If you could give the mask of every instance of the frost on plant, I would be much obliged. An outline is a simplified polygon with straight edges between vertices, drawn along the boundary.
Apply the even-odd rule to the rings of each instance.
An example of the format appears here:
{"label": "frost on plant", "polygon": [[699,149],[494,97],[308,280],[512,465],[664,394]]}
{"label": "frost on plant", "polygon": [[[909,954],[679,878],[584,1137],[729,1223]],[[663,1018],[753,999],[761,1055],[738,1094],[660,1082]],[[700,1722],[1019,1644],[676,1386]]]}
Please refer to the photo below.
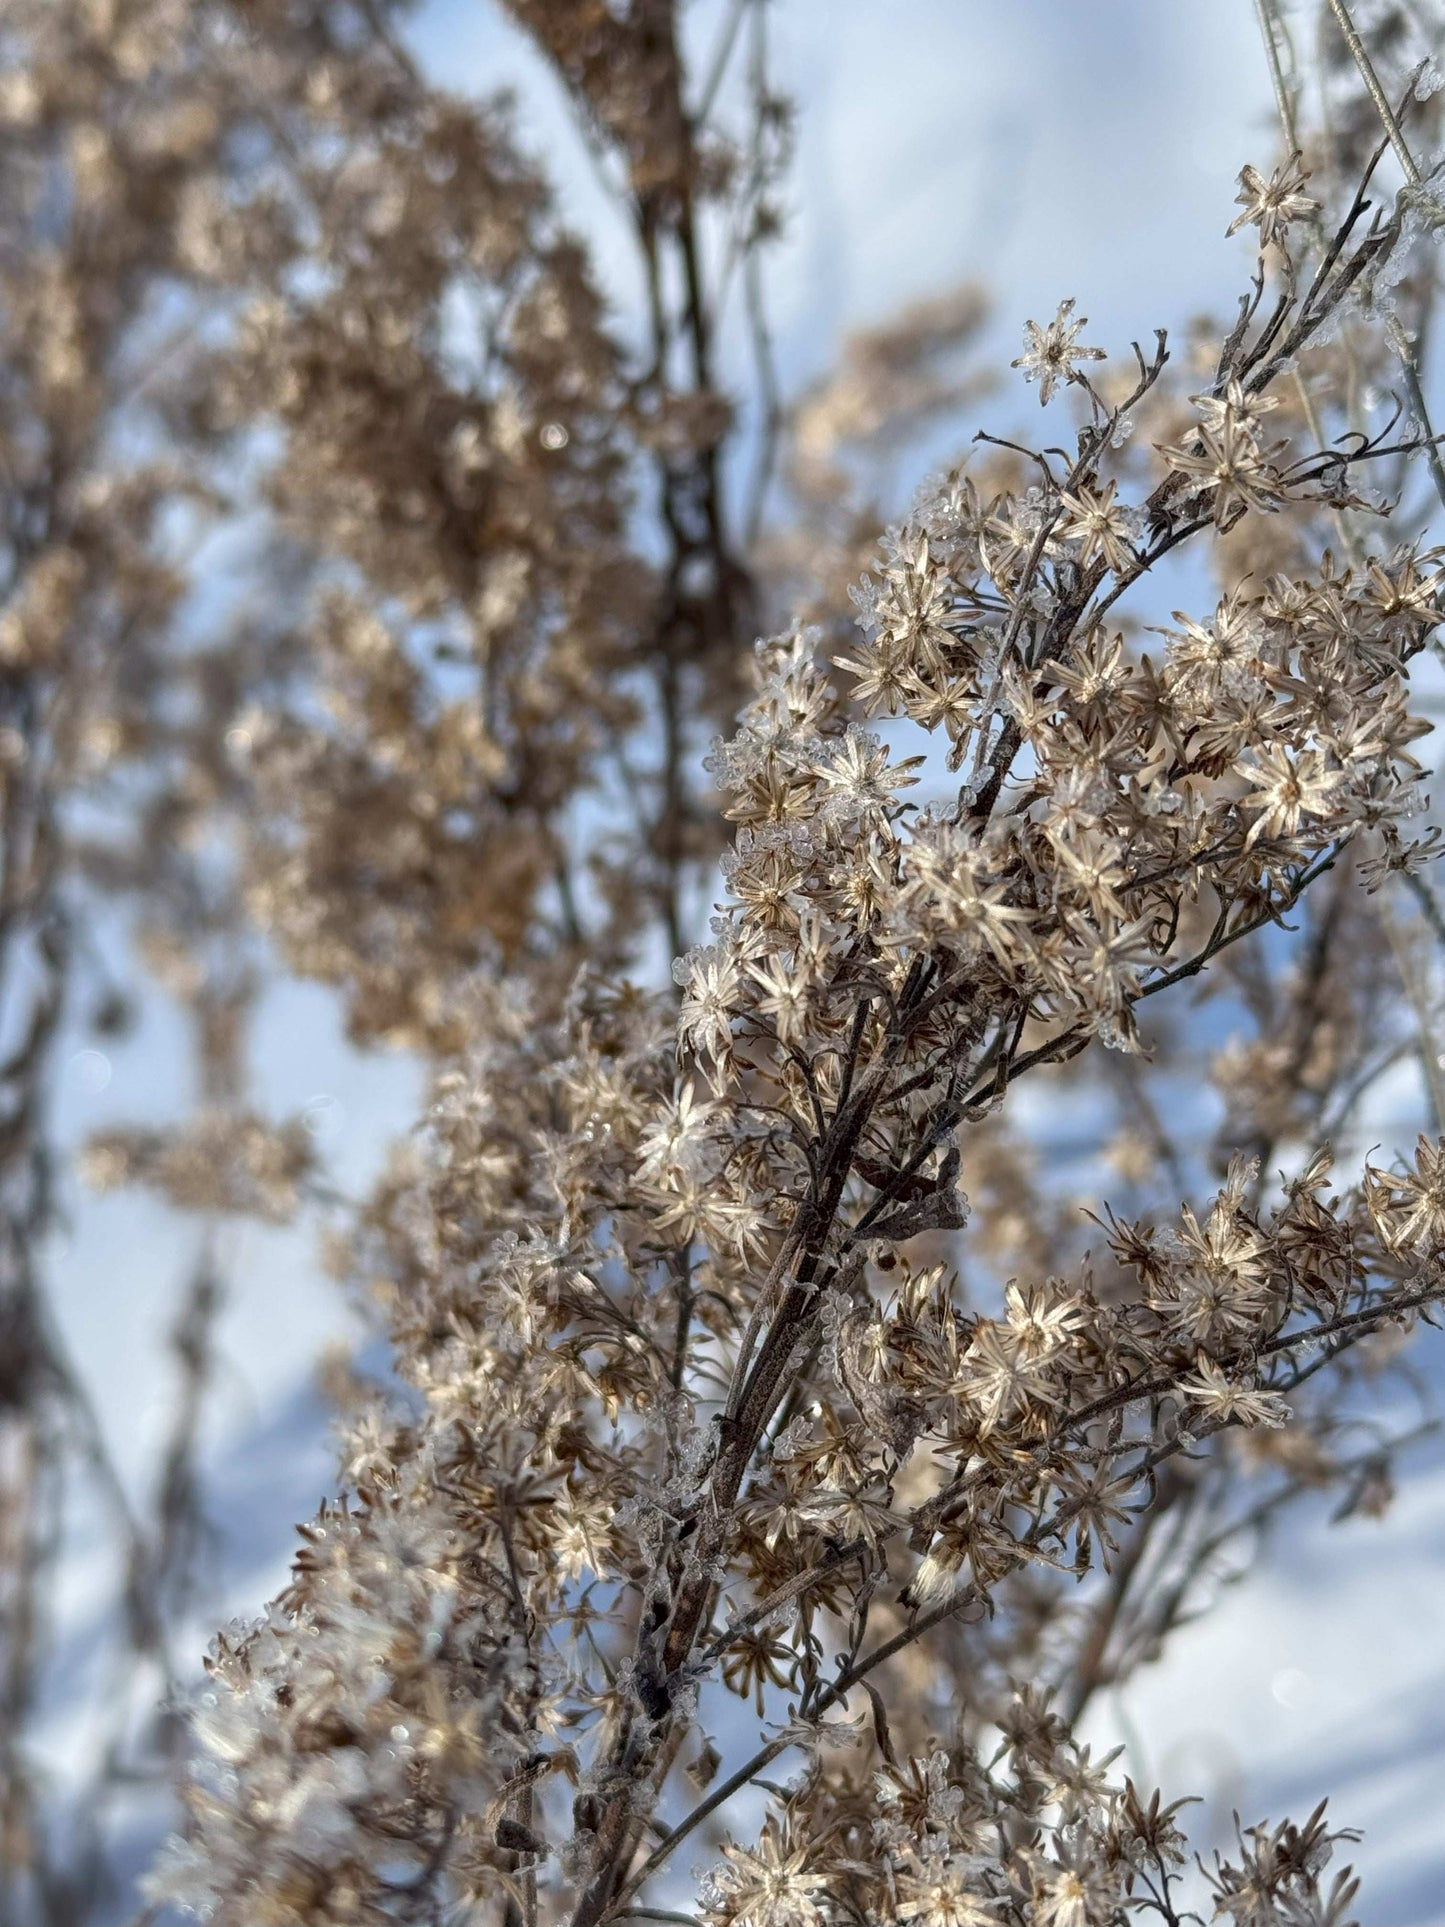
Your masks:
{"label": "frost on plant", "polygon": [[[141,980],[192,1018],[200,1103],[187,1120],[108,1128],[82,1160],[99,1189],[140,1183],[201,1227],[169,1476],[156,1520],[122,1517],[133,1661],[172,1688],[171,1629],[185,1606],[221,1220],[320,1223],[329,1265],[370,1318],[384,1366],[333,1372],[344,1432],[336,1493],[305,1526],[285,1591],[214,1640],[175,1760],[180,1816],[146,1883],[150,1904],[228,1926],[677,1919],[721,1927],[1113,1927],[1133,1918],[1346,1927],[1356,1888],[1326,1817],[1240,1824],[1232,1853],[1194,1854],[1188,1788],[1144,1788],[1084,1722],[1201,1605],[1211,1575],[1296,1498],[1328,1490],[1345,1517],[1388,1501],[1407,1351],[1445,1298],[1433,767],[1421,697],[1440,626],[1444,484],[1421,381],[1421,339],[1439,281],[1428,202],[1442,97],[1405,14],[1326,1],[1309,90],[1282,9],[1260,6],[1283,150],[1238,176],[1239,306],[1221,321],[1106,353],[1065,298],[1012,365],[1048,407],[1046,445],[985,432],[900,508],[886,470],[912,436],[988,399],[975,289],[910,307],[789,408],[773,366],[762,266],[778,230],[793,111],[771,80],[765,7],[742,0],[702,60],[669,1],[511,0],[623,209],[647,298],[640,348],[613,315],[513,112],[444,94],[418,68],[389,0],[32,0],[2,23],[4,446],[16,496],[0,630],[6,854],[0,960],[29,999],[1,1164],[16,1366],[0,1374],[0,1480],[21,1530],[1,1542],[13,1736],[0,1741],[5,1919],[56,1927],[63,1842],[25,1734],[40,1693],[45,1449],[108,1479],[45,1306],[47,1056],[84,978],[75,918],[124,912]],[[426,1110],[365,1198],[345,1198],[306,1119],[271,1117],[247,1078],[247,1013],[280,973],[329,986],[355,1044],[409,1050],[427,1075]],[[1369,1136],[1369,1094],[1403,1063],[1417,1070],[1427,1126],[1410,1149]],[[753,413],[716,373],[728,329],[753,355]],[[1073,1164],[1039,1116],[1071,1102],[1090,1140]]]}

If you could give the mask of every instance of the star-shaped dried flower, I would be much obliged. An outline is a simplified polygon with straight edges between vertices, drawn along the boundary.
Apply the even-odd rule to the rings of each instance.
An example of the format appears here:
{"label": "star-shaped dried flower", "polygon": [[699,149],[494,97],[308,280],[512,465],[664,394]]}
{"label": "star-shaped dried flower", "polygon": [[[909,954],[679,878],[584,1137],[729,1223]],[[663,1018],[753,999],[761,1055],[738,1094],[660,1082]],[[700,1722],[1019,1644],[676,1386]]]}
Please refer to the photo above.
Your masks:
{"label": "star-shaped dried flower", "polygon": [[1238,177],[1240,191],[1236,200],[1242,211],[1226,232],[1231,236],[1245,225],[1255,225],[1259,228],[1261,249],[1273,243],[1282,245],[1287,228],[1319,210],[1320,204],[1303,191],[1309,176],[1297,153],[1266,178],[1253,165],[1245,165]]}
{"label": "star-shaped dried flower", "polygon": [[727,1841],[722,1849],[728,1864],[716,1870],[711,1879],[719,1903],[704,1909],[713,1919],[730,1921],[736,1927],[821,1927],[824,1915],[817,1896],[827,1888],[826,1875],[810,1867],[807,1848],[796,1846],[785,1827],[770,1815],[755,1848],[748,1849]]}
{"label": "star-shaped dried flower", "polygon": [[1061,537],[1081,543],[1080,561],[1086,568],[1101,556],[1109,569],[1117,573],[1125,570],[1134,559],[1133,539],[1134,529],[1128,509],[1115,500],[1116,483],[1111,480],[1100,490],[1083,483],[1074,493],[1062,492],[1059,499],[1062,515],[1056,530]]}
{"label": "star-shaped dried flower", "polygon": [[1321,751],[1307,750],[1295,756],[1279,745],[1269,744],[1253,752],[1254,762],[1238,765],[1254,786],[1245,805],[1260,812],[1245,838],[1246,850],[1262,838],[1293,837],[1298,833],[1304,816],[1322,817],[1328,814],[1345,773],[1330,767]]}
{"label": "star-shaped dried flower", "polygon": [[1287,1422],[1290,1410],[1276,1393],[1238,1383],[1230,1378],[1219,1365],[1203,1353],[1199,1353],[1195,1377],[1181,1379],[1179,1388],[1208,1420],[1225,1423],[1233,1421],[1248,1426],[1259,1424],[1279,1426]]}
{"label": "star-shaped dried flower", "polygon": [[1105,359],[1103,349],[1076,345],[1078,333],[1088,323],[1085,316],[1074,322],[1070,318],[1075,304],[1072,298],[1061,302],[1054,320],[1043,326],[1032,320],[1025,322],[1025,352],[1010,365],[1022,369],[1026,380],[1040,382],[1040,405],[1048,404],[1056,386],[1080,380],[1074,364],[1084,361]]}

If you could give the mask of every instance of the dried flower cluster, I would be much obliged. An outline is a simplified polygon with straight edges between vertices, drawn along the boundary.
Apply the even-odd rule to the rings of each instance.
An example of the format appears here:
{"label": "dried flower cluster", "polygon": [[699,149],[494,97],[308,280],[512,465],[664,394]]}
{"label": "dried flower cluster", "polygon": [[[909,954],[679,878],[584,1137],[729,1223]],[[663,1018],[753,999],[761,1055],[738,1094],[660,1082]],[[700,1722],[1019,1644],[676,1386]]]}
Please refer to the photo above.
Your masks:
{"label": "dried flower cluster", "polygon": [[[1142,1790],[1081,1736],[1093,1696],[1150,1659],[1248,1539],[1303,1493],[1332,1490],[1342,1516],[1382,1509],[1400,1434],[1391,1368],[1445,1294],[1445,1147],[1437,1105],[1439,913],[1418,678],[1440,624],[1445,486],[1420,386],[1442,208],[1422,161],[1441,125],[1405,10],[1322,8],[1319,129],[1307,124],[1287,13],[1261,0],[1285,155],[1239,178],[1254,267],[1233,325],[1110,360],[1066,299],[1015,362],[1050,444],[987,437],[889,523],[870,460],[987,387],[961,360],[983,325],[975,290],[929,302],[860,340],[788,417],[777,395],[760,280],[791,123],[769,79],[761,0],[739,0],[694,79],[671,0],[509,6],[561,83],[634,240],[647,314],[630,344],[504,112],[448,97],[421,75],[384,0],[34,0],[0,26],[6,154],[0,323],[7,485],[3,943],[41,961],[0,1152],[14,1274],[0,1324],[30,1334],[0,1378],[19,1529],[0,1528],[0,1829],[13,1917],[59,1927],[102,1903],[95,1868],[66,1887],[22,1739],[38,1678],[40,1451],[82,1419],[45,1320],[38,1244],[50,1220],[43,1067],[77,991],[65,933],[100,902],[134,906],[146,974],[195,1015],[202,1106],[176,1128],[109,1131],[85,1153],[93,1182],[148,1184],[203,1224],[166,1504],[127,1527],[141,1650],[163,1673],[215,1284],[206,1229],[226,1214],[331,1213],[331,1257],[390,1340],[386,1382],[350,1385],[339,1497],[305,1526],[291,1584],[259,1620],[221,1635],[192,1713],[182,1821],[149,1879],[151,1902],[227,1926],[676,1919],[719,1927],[1113,1927],[1134,1917],[1347,1927],[1356,1888],[1324,1816],[1242,1829],[1234,1854],[1193,1863],[1176,1789]],[[318,1144],[246,1093],[245,1012],[278,967],[335,987],[355,1040],[410,1048],[432,1077],[427,1121],[364,1203],[339,1215]],[[1430,1127],[1408,1156],[1367,1148],[1368,1097],[1402,1060],[1420,1064]],[[717,385],[718,336],[736,311],[756,359],[757,433]],[[1026,1119],[1037,1092],[1085,1119],[1085,1180]],[[807,616],[753,647],[764,612],[789,597]],[[747,490],[729,484],[733,445],[755,445]]]}

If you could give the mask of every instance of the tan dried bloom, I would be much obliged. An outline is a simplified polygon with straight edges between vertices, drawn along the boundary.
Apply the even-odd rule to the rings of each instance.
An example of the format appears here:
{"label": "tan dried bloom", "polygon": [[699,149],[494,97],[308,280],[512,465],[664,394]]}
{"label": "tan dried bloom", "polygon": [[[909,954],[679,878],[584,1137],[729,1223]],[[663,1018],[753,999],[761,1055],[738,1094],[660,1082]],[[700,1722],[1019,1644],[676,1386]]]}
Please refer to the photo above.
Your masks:
{"label": "tan dried bloom", "polygon": [[1055,318],[1044,326],[1030,320],[1026,324],[1024,353],[1010,365],[1022,369],[1026,380],[1040,383],[1040,404],[1047,405],[1056,387],[1078,380],[1077,365],[1082,362],[1105,359],[1105,352],[1099,348],[1077,345],[1078,334],[1087,323],[1087,318],[1071,319],[1075,303],[1072,298],[1061,302]]}

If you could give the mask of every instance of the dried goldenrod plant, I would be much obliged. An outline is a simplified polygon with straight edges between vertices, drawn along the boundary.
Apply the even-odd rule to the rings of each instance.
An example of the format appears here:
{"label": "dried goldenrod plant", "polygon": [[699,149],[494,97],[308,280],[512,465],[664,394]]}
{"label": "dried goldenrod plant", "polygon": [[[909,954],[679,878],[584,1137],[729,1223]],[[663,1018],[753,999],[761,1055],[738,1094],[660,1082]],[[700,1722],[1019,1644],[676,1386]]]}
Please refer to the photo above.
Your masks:
{"label": "dried goldenrod plant", "polygon": [[[50,1440],[107,1476],[45,1314],[46,1064],[83,974],[64,938],[88,905],[133,905],[145,971],[195,1013],[203,1106],[179,1128],[113,1131],[88,1150],[92,1178],[146,1183],[203,1220],[173,1446],[155,1520],[126,1519],[141,1650],[165,1675],[215,1291],[206,1228],[228,1213],[329,1214],[331,1259],[390,1340],[385,1381],[350,1383],[339,1495],[304,1528],[291,1584],[260,1618],[218,1637],[190,1712],[181,1822],[148,1880],[149,1905],[236,1927],[435,1921],[590,1927],[639,1918],[749,1927],[1109,1927],[1136,1918],[1347,1927],[1356,1888],[1326,1817],[1243,1828],[1231,1855],[1191,1860],[1180,1789],[1142,1789],[1081,1737],[1094,1698],[1147,1663],[1261,1529],[1312,1490],[1352,1515],[1388,1503],[1408,1339],[1445,1300],[1445,1144],[1437,1133],[1439,941],[1420,685],[1437,643],[1445,479],[1424,396],[1443,201],[1430,7],[1257,6],[1282,129],[1278,161],[1242,170],[1235,226],[1254,242],[1236,315],[1111,359],[1070,301],[1026,328],[1014,389],[1041,436],[986,437],[894,519],[879,458],[985,391],[978,292],[942,297],[867,335],[790,411],[774,374],[762,275],[790,146],[791,112],[770,81],[763,0],[731,4],[693,72],[674,0],[514,0],[507,10],[556,74],[635,248],[643,320],[630,340],[505,111],[448,96],[417,68],[389,0],[16,0],[0,24],[0,399],[7,506],[0,960],[32,1003],[5,1077],[3,1375],[0,1811],[9,1913],[57,1927],[106,1905],[99,1838],[83,1869],[50,1834],[24,1734],[36,1687]],[[308,1137],[246,1096],[245,1011],[277,969],[334,986],[355,1039],[416,1052],[432,1079],[426,1118],[366,1201],[339,1205]],[[1428,1131],[1398,1155],[1366,1139],[1370,1094],[1403,1062],[1418,1064]],[[753,356],[751,404],[721,392],[718,345],[735,327]],[[1047,1127],[1050,1110],[1082,1120],[1082,1158]]]}

